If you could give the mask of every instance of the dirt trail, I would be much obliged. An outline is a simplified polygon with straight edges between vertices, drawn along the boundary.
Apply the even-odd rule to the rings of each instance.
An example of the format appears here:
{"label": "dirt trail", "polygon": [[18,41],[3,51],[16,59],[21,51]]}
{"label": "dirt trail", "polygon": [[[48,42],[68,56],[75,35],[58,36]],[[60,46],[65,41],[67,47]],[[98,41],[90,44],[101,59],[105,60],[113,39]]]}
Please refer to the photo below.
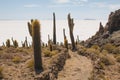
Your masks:
{"label": "dirt trail", "polygon": [[61,73],[58,74],[58,79],[56,80],[88,80],[88,79],[91,75],[92,69],[93,71],[93,66],[90,59],[87,58],[83,56],[78,55],[76,52],[73,52],[69,51],[69,53],[71,57],[71,58],[67,60],[63,70],[59,72]]}

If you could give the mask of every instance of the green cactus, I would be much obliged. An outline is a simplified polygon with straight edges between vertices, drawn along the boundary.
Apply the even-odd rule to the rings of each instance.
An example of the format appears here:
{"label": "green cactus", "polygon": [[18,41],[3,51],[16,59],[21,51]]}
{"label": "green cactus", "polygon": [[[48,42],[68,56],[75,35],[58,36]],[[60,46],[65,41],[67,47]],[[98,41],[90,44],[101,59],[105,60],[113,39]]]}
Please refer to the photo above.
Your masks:
{"label": "green cactus", "polygon": [[7,39],[6,43],[6,47],[8,47],[9,49],[10,45],[10,39]]}
{"label": "green cactus", "polygon": [[31,26],[28,25],[29,32],[32,37],[33,44],[34,54],[34,66],[36,73],[40,73],[43,69],[42,64],[42,59],[41,52],[42,54],[41,49],[41,42],[40,29],[40,24],[38,20],[31,20],[32,23]]}
{"label": "green cactus", "polygon": [[55,17],[55,13],[53,13],[53,44],[56,44],[56,22]]}
{"label": "green cactus", "polygon": [[76,47],[74,39],[73,31],[74,25],[74,24],[73,20],[74,22],[73,17],[72,19],[69,13],[68,15],[68,19],[69,31],[71,40],[72,46],[72,50],[75,51],[76,49]]}

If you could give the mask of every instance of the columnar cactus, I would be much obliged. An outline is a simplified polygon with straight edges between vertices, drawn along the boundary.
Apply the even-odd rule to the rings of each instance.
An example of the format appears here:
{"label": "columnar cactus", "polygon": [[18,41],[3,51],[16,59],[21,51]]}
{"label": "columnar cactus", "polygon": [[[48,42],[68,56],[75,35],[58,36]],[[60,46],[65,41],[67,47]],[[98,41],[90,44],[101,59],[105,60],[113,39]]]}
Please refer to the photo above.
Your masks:
{"label": "columnar cactus", "polygon": [[65,48],[69,49],[68,48],[68,41],[66,37],[64,40],[64,44]]}
{"label": "columnar cactus", "polygon": [[41,42],[40,29],[40,24],[38,20],[32,20],[30,25],[30,23],[28,23],[28,26],[29,32],[32,37],[33,44],[34,56],[34,66],[36,73],[38,73],[42,71],[43,70],[42,63],[41,52],[42,54],[41,49]]}
{"label": "columnar cactus", "polygon": [[68,48],[68,42],[67,38],[65,34],[65,29],[63,29],[63,33],[64,39],[64,44],[65,48],[69,49]]}
{"label": "columnar cactus", "polygon": [[70,35],[72,45],[72,49],[73,51],[76,50],[76,49],[74,38],[73,32],[74,24],[73,20],[74,22],[73,17],[72,19],[69,13],[68,16],[68,22]]}
{"label": "columnar cactus", "polygon": [[56,22],[55,17],[55,13],[53,13],[53,44],[56,44]]}
{"label": "columnar cactus", "polygon": [[63,33],[64,39],[66,38],[65,31],[65,29],[63,29]]}
{"label": "columnar cactus", "polygon": [[9,49],[10,45],[10,39],[7,39],[6,43],[6,47],[8,47]]}
{"label": "columnar cactus", "polygon": [[18,47],[18,43],[17,40],[13,40],[13,36],[12,39],[11,39],[13,43],[13,45],[16,49]]}
{"label": "columnar cactus", "polygon": [[50,37],[48,33],[48,46],[50,43]]}
{"label": "columnar cactus", "polygon": [[24,49],[25,46],[25,42],[21,41],[22,46]]}
{"label": "columnar cactus", "polygon": [[28,44],[27,37],[25,37],[25,45],[28,49]]}

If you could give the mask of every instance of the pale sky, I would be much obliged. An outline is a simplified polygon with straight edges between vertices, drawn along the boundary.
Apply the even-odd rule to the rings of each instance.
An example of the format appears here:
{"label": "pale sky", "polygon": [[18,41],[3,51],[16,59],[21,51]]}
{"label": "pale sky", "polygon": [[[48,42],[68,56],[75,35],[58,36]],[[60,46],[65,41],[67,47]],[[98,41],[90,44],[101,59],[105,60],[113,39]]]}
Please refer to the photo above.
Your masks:
{"label": "pale sky", "polygon": [[33,18],[33,19],[37,18],[38,19],[42,19],[46,20],[48,19],[52,19],[52,13],[55,12],[56,14],[56,18],[59,19],[66,19],[68,13],[71,13],[72,17],[76,19],[107,19],[111,11],[116,11],[114,10],[120,9],[120,0],[0,0],[0,19],[29,19]]}

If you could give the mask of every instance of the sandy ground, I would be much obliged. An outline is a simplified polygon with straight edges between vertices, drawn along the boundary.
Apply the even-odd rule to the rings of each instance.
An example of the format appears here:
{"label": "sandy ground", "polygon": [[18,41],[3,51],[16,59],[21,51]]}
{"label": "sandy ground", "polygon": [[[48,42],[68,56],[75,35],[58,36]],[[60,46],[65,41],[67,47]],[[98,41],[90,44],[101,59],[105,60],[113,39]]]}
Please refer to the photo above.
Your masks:
{"label": "sandy ground", "polygon": [[63,70],[59,72],[61,73],[58,74],[58,79],[56,80],[89,80],[89,78],[91,75],[93,68],[92,61],[89,59],[83,56],[78,55],[76,52],[73,52],[69,51],[69,53],[71,57],[71,58],[67,60]]}

